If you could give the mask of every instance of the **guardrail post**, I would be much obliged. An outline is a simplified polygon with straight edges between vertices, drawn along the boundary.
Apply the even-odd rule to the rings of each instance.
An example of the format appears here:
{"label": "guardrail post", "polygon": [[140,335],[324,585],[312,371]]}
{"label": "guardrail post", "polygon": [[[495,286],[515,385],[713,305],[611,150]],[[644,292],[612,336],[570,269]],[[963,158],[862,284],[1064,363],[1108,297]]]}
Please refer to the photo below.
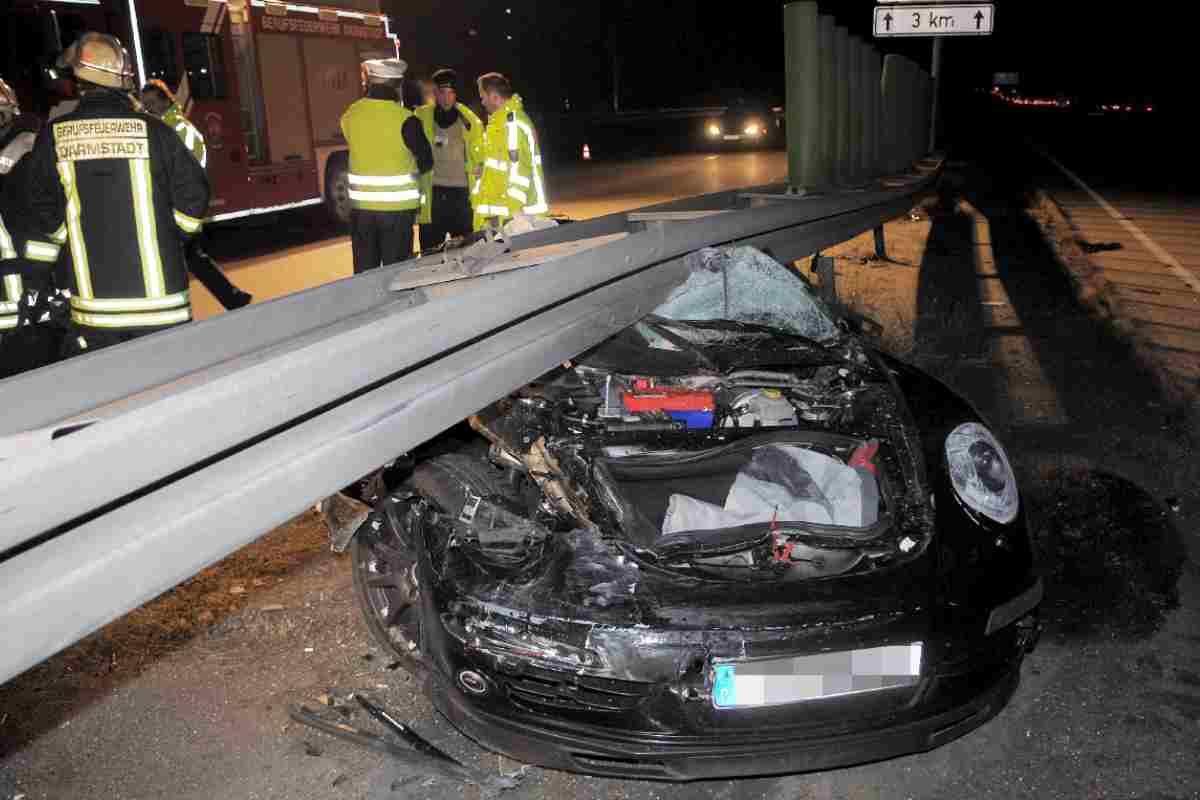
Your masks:
{"label": "guardrail post", "polygon": [[903,65],[903,87],[901,117],[903,124],[903,160],[902,169],[907,170],[915,160],[917,148],[916,139],[919,97],[918,86],[918,69],[912,61],[904,58]]}
{"label": "guardrail post", "polygon": [[808,0],[784,5],[786,92],[786,129],[790,186],[796,189],[810,189],[822,181],[821,104],[821,76],[818,61],[821,57],[817,8],[817,3]]}
{"label": "guardrail post", "polygon": [[851,135],[850,124],[850,75],[851,71],[850,42],[847,28],[837,25],[834,30],[835,41],[834,51],[836,62],[835,84],[837,131],[836,136],[836,163],[835,167],[836,183],[845,184],[850,181],[850,139]]}
{"label": "guardrail post", "polygon": [[821,182],[828,185],[837,184],[836,162],[837,156],[836,136],[837,130],[836,107],[836,68],[834,23],[833,16],[821,15],[818,19],[820,94],[820,148]]}
{"label": "guardrail post", "polygon": [[881,148],[883,156],[882,172],[889,174],[897,172],[899,168],[899,134],[900,58],[897,54],[889,54],[884,57],[881,78]]}
{"label": "guardrail post", "polygon": [[931,132],[933,124],[934,88],[934,82],[929,72],[921,71],[921,95],[922,125],[918,132],[917,140],[919,144],[919,158],[923,158],[932,151],[933,137]]}
{"label": "guardrail post", "polygon": [[860,183],[864,178],[864,123],[865,101],[863,59],[866,44],[858,37],[851,37],[849,41],[849,90],[850,94],[849,155],[848,173],[851,183]]}
{"label": "guardrail post", "polygon": [[881,79],[880,70],[881,62],[879,53],[872,47],[867,47],[865,79],[863,90],[867,98],[865,123],[866,177],[871,179],[877,176],[882,169],[881,164],[880,136],[881,132]]}

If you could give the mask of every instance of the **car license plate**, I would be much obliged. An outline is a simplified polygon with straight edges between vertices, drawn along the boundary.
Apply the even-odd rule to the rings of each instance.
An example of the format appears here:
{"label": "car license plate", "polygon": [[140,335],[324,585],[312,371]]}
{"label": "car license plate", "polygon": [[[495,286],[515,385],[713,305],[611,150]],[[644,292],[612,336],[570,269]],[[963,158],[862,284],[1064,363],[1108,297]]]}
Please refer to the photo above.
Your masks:
{"label": "car license plate", "polygon": [[916,685],[920,677],[922,642],[784,658],[714,662],[710,670],[713,705],[719,709],[749,708],[780,705]]}
{"label": "car license plate", "polygon": [[727,141],[734,141],[739,140],[743,137],[738,134],[726,134],[723,138]]}

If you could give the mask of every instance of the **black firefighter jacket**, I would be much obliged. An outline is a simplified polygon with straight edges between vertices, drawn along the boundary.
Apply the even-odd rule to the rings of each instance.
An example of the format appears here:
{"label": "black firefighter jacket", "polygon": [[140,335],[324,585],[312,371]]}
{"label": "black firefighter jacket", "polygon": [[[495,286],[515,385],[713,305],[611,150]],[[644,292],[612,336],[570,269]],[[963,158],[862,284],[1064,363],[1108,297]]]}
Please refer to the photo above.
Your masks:
{"label": "black firefighter jacket", "polygon": [[76,110],[53,121],[41,133],[30,156],[30,207],[40,236],[26,242],[25,258],[52,268],[62,245],[70,249],[71,320],[81,326],[114,329],[130,329],[174,325],[192,318],[183,241],[200,230],[209,199],[209,184],[202,168],[174,131],[157,119],[134,111],[123,96],[111,91],[85,95]]}

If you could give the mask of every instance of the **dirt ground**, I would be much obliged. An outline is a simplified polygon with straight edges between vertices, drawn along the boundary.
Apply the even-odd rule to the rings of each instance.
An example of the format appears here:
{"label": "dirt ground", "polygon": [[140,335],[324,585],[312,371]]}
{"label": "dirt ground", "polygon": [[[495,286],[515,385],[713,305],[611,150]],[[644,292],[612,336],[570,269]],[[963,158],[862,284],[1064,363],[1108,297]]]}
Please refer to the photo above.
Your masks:
{"label": "dirt ground", "polygon": [[1159,389],[1152,369],[1110,323],[1081,303],[1043,223],[1028,207],[1037,168],[1015,161],[953,162],[943,197],[886,227],[889,261],[875,261],[869,234],[827,252],[837,257],[837,294],[877,332],[880,345],[918,364],[967,396],[986,415],[1014,458],[1047,584],[1044,640],[1026,662],[1018,694],[995,721],[933,752],[824,773],[683,785],[610,780],[530,769],[480,749],[435,715],[417,683],[369,641],[351,594],[348,559],[329,552],[315,514],[304,515],[190,581],[0,688],[0,800],[58,798],[477,798],[491,792],[413,773],[382,756],[310,731],[288,720],[286,705],[300,702],[368,728],[373,725],[345,702],[350,691],[368,694],[448,752],[495,775],[519,775],[521,784],[504,797],[657,798],[1133,798],[1165,800],[1200,797],[1200,563],[1196,533],[1200,515],[1200,473],[1186,407]]}

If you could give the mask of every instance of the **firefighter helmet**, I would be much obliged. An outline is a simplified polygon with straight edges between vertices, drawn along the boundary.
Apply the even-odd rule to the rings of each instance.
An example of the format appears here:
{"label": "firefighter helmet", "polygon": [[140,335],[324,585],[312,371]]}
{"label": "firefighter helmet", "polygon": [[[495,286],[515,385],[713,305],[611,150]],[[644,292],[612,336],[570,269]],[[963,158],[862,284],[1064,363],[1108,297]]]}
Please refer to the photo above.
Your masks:
{"label": "firefighter helmet", "polygon": [[10,86],[2,79],[0,79],[0,126],[6,125],[20,114],[18,99],[16,94]]}
{"label": "firefighter helmet", "polygon": [[134,76],[131,60],[128,53],[117,38],[109,35],[90,32],[82,34],[79,38],[63,55],[63,60],[72,70],[76,79],[109,88],[128,90],[134,88]]}

